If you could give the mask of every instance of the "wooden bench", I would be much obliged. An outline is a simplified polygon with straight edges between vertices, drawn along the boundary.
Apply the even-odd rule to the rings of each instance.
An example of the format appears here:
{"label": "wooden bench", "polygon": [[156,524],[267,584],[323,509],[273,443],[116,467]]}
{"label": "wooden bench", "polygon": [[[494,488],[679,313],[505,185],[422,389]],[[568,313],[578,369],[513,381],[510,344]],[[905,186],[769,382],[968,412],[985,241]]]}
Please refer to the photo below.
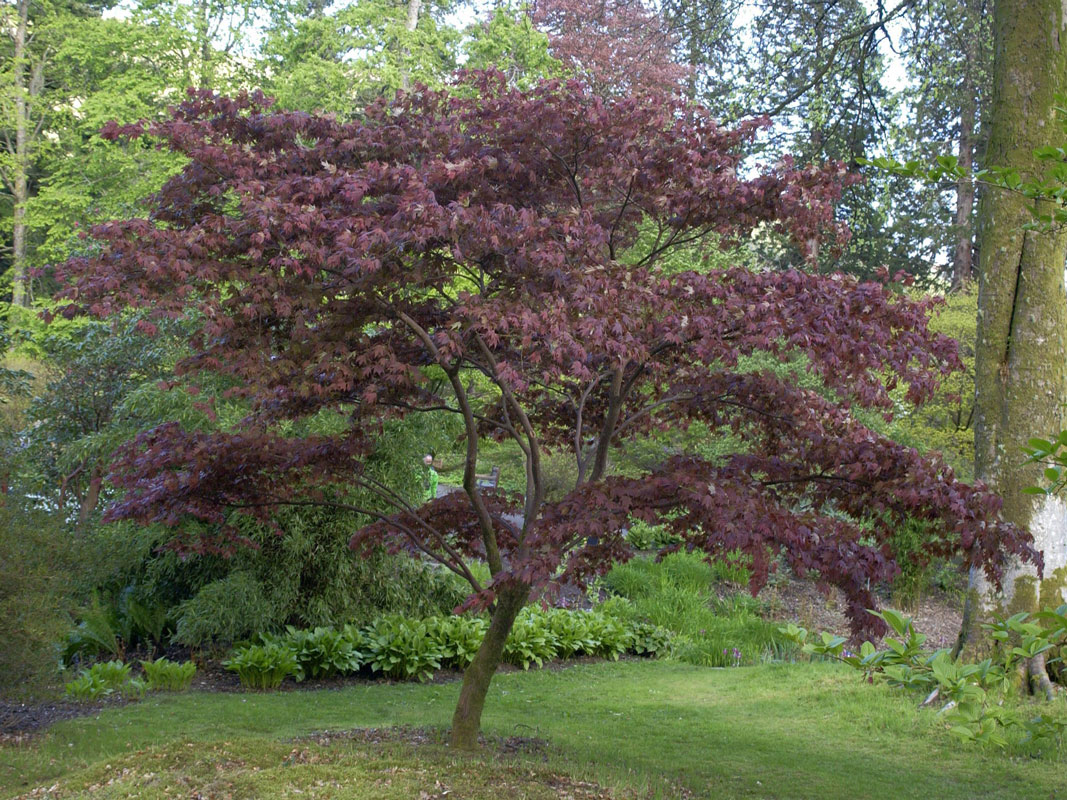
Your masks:
{"label": "wooden bench", "polygon": [[476,487],[482,489],[494,489],[498,486],[500,470],[499,466],[494,466],[488,474],[475,474]]}

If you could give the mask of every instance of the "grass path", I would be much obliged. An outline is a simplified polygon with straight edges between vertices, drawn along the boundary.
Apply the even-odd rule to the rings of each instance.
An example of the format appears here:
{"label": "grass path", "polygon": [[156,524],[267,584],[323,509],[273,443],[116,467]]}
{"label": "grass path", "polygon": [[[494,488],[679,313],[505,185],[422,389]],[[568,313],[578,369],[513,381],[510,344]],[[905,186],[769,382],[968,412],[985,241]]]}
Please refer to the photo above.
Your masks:
{"label": "grass path", "polygon": [[[84,719],[60,723],[34,745],[0,749],[0,796],[9,797],[58,784],[55,797],[255,797],[292,795],[345,798],[381,797],[520,798],[601,796],[551,784],[555,773],[598,782],[615,796],[679,796],[684,790],[706,798],[962,798],[1067,798],[1067,772],[1063,753],[1039,759],[957,744],[931,710],[915,711],[915,699],[882,686],[863,686],[852,672],[826,665],[772,666],[717,670],[660,662],[626,662],[496,676],[486,709],[485,728],[496,735],[541,737],[551,742],[549,759],[466,761],[439,750],[372,749],[352,743],[312,748],[301,763],[288,764],[295,737],[316,731],[387,725],[446,726],[458,685],[364,685],[338,690],[277,692],[269,694],[194,694],[160,697]],[[379,785],[390,768],[396,782]]]}

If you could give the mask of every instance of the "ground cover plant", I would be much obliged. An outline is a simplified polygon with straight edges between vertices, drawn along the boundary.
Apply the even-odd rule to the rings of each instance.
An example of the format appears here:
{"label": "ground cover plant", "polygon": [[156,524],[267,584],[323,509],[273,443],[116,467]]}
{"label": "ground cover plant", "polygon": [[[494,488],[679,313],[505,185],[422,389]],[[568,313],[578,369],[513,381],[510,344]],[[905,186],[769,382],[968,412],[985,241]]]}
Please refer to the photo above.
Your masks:
{"label": "ground cover plant", "polygon": [[[558,797],[567,793],[526,786],[518,779],[532,770],[548,781],[544,771],[599,784],[610,798],[830,798],[939,797],[948,800],[1046,798],[1062,791],[1064,752],[1044,744],[1038,749],[1013,735],[1007,751],[959,743],[936,708],[919,708],[914,693],[867,682],[850,668],[828,663],[759,666],[719,671],[664,661],[606,661],[561,670],[505,673],[495,678],[485,716],[485,732],[492,737],[525,737],[533,751],[525,758],[519,746],[505,753],[490,739],[484,757],[456,759],[454,751],[390,746],[392,736],[383,726],[446,729],[458,688],[457,684],[366,684],[340,689],[271,693],[150,695],[141,703],[102,712],[99,717],[63,722],[24,746],[0,748],[0,798],[51,787],[57,797],[113,797],[133,792],[144,798],[232,793],[235,797],[296,792],[339,798],[440,796],[444,791],[473,800],[488,800],[501,794]],[[464,762],[486,776],[484,785],[460,781],[453,770]],[[377,729],[378,746],[372,737],[337,735],[356,727]],[[509,776],[507,791],[495,781],[502,768]],[[1066,716],[1061,705],[1050,712]]]}
{"label": "ground cover plant", "polygon": [[[882,285],[795,271],[757,272],[741,267],[683,271],[661,268],[661,256],[696,242],[731,243],[764,226],[780,231],[810,256],[841,243],[831,204],[850,179],[840,165],[808,169],[786,159],[761,172],[746,172],[740,163],[760,124],[723,129],[703,110],[680,101],[642,95],[604,100],[578,82],[545,82],[523,93],[495,73],[476,73],[450,92],[415,91],[372,105],[356,120],[272,111],[261,96],[196,93],[148,133],[189,163],[152,201],[150,216],[95,227],[96,252],[65,265],[67,313],[115,314],[139,306],[164,319],[198,309],[188,355],[177,367],[187,385],[222,373],[249,404],[249,417],[227,430],[202,432],[167,423],[137,438],[115,463],[122,495],[107,517],[171,526],[178,551],[231,551],[242,542],[232,512],[270,518],[280,504],[304,503],[346,508],[377,520],[353,536],[353,547],[386,546],[436,561],[471,582],[470,608],[492,608],[490,626],[466,674],[451,729],[455,745],[474,748],[486,694],[517,616],[535,589],[589,580],[632,552],[621,531],[631,517],[662,524],[712,557],[739,550],[749,556],[753,590],[766,580],[771,556],[780,553],[795,571],[841,587],[855,629],[880,630],[870,586],[892,578],[897,568],[884,542],[902,518],[943,521],[945,535],[926,544],[930,555],[953,555],[996,582],[1009,555],[1038,562],[1024,531],[997,521],[998,498],[958,481],[945,465],[873,433],[850,415],[855,405],[891,411],[890,385],[907,385],[906,400],[920,403],[959,362],[953,342],[926,329],[929,306]],[[366,469],[379,430],[391,418],[443,413],[463,420],[464,489],[416,507]],[[680,453],[638,478],[608,475],[610,447],[663,426],[693,422],[739,435],[746,448],[716,459]],[[477,487],[480,435],[512,439],[523,452],[527,478],[522,496]],[[801,357],[826,390],[820,395],[774,373],[739,369],[739,359],[757,353],[786,363]],[[558,500],[547,499],[544,466],[549,453],[571,450],[577,486]],[[490,565],[490,583],[479,582],[466,563],[476,556]],[[111,126],[107,136],[142,136],[143,126]],[[297,422],[327,418],[337,426],[303,427]]]}
{"label": "ground cover plant", "polygon": [[[475,657],[490,623],[485,617],[461,616],[440,616],[410,619],[399,615],[386,615],[363,627],[347,625],[340,629],[320,627],[304,631],[290,626],[284,635],[261,634],[258,641],[235,646],[224,665],[238,674],[244,687],[263,689],[277,688],[287,676],[297,679],[349,676],[361,673],[399,680],[428,680],[440,669],[465,669]],[[599,610],[567,610],[527,606],[518,616],[504,653],[504,661],[526,669],[543,666],[546,661],[584,656],[614,659],[625,653],[646,656],[663,656],[671,654],[674,636],[668,629],[639,619],[632,609],[623,609],[617,604],[611,607],[624,618]]]}

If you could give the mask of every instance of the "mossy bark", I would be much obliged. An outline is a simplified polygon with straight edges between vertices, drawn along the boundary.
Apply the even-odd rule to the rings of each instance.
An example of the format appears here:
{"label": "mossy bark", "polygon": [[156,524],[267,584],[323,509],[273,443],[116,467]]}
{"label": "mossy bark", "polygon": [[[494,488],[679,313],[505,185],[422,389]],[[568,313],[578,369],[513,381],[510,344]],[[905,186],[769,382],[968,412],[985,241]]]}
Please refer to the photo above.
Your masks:
{"label": "mossy bark", "polygon": [[[1067,236],[1061,231],[1046,232],[1023,229],[1031,219],[1032,202],[1017,192],[991,189],[984,192],[979,211],[979,290],[976,353],[976,476],[1004,497],[1003,518],[1031,530],[1046,559],[1046,575],[1067,563],[1067,508],[1060,498],[1027,496],[1022,490],[1043,480],[1039,466],[1022,467],[1022,448],[1030,437],[1055,434],[1064,427],[1064,402],[1067,386],[1067,294],[1063,283]],[[1063,142],[1064,134],[1055,114],[1055,95],[1067,88],[1067,15],[1062,0],[997,0],[994,15],[995,56],[989,142],[984,163],[1015,169],[1024,180],[1044,178],[1045,166],[1032,155],[1037,148]],[[996,592],[980,573],[972,575],[960,646],[969,650],[983,650],[980,623],[996,610],[1031,610],[1064,600],[1039,592],[1033,568],[1013,563],[1004,577],[1004,592]]]}
{"label": "mossy bark", "polygon": [[458,749],[473,750],[478,747],[481,716],[490,683],[501,661],[505,643],[516,618],[528,599],[529,587],[522,585],[511,585],[504,588],[498,593],[489,628],[474,659],[465,672],[457,705],[453,717],[451,735],[452,746]]}

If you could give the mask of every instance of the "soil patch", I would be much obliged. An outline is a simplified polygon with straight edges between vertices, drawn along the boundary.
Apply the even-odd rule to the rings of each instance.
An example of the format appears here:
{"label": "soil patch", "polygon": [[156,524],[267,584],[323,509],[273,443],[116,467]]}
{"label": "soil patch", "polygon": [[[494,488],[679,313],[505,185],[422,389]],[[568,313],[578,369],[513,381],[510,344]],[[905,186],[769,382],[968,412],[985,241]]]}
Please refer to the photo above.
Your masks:
{"label": "soil patch", "polygon": [[78,702],[62,700],[47,702],[12,702],[0,700],[0,744],[19,744],[58,721],[96,714],[105,709],[125,705],[130,700],[120,697],[94,702]]}

